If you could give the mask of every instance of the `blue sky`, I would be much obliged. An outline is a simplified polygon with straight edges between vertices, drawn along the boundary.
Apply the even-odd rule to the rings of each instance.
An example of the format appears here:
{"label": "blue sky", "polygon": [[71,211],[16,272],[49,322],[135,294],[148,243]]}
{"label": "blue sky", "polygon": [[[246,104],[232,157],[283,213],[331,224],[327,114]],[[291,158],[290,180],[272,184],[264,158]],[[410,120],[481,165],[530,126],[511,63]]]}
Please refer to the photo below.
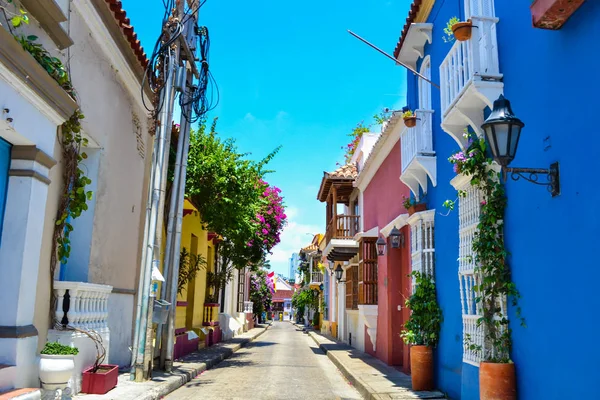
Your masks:
{"label": "blue sky", "polygon": [[[348,142],[348,134],[359,121],[371,122],[372,115],[385,107],[398,108],[404,106],[405,81],[406,71],[348,34],[348,28],[391,54],[406,19],[411,0],[342,0],[291,2],[265,0],[256,2],[208,0],[200,11],[200,24],[208,27],[211,39],[210,68],[217,81],[220,93],[220,103],[208,118],[219,117],[218,130],[223,137],[234,137],[240,150],[252,153],[253,158],[260,159],[279,145],[284,146],[269,166],[277,172],[267,176],[267,181],[282,188],[290,223],[282,235],[282,241],[274,250],[271,260],[274,270],[288,276],[290,254],[309,244],[313,234],[325,230],[325,207],[315,199],[324,171],[332,171],[343,158],[342,146]],[[123,4],[146,51],[150,52],[159,33],[163,9],[162,0],[123,0]]]}

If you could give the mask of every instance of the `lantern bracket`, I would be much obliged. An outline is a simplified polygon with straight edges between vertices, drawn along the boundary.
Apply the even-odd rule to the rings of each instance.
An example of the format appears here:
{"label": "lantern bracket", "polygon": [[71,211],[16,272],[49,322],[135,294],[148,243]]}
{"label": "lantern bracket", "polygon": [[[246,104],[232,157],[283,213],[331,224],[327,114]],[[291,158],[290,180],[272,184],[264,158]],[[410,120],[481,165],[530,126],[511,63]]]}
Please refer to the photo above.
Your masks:
{"label": "lantern bracket", "polygon": [[[504,179],[506,182],[506,174],[510,172],[512,180],[517,181],[522,178],[531,183],[538,185],[546,186],[548,191],[552,194],[552,198],[560,194],[559,164],[556,162],[551,164],[549,169],[527,168],[514,168],[508,167],[504,168]],[[539,181],[539,175],[547,175],[547,182]]]}

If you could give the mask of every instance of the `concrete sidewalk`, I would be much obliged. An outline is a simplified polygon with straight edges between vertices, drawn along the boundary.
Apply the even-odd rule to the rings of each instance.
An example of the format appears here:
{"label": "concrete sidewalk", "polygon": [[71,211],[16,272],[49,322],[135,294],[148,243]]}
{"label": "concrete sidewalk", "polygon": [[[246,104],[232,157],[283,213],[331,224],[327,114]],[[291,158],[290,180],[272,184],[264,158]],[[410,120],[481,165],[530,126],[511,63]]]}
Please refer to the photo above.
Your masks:
{"label": "concrete sidewalk", "polygon": [[145,382],[138,383],[131,381],[129,372],[121,373],[116,387],[104,395],[79,394],[72,399],[81,400],[153,400],[161,398],[181,387],[201,373],[229,357],[235,352],[261,335],[271,326],[268,324],[259,326],[231,340],[197,351],[174,362],[174,369],[172,373],[154,370],[152,380]]}
{"label": "concrete sidewalk", "polygon": [[[304,329],[327,355],[330,360],[335,364],[343,375],[352,383],[366,400],[379,400],[390,399],[403,400],[422,399],[447,399],[440,391],[427,392],[416,392],[411,390],[411,377],[371,356],[345,344],[336,342],[310,329]],[[301,324],[296,326],[304,328]]]}

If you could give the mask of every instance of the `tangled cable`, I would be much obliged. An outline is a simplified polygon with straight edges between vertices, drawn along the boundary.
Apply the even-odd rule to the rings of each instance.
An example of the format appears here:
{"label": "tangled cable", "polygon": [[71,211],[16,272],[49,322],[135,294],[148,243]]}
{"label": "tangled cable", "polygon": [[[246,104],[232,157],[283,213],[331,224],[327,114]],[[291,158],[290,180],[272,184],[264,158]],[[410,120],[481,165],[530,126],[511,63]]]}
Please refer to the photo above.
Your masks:
{"label": "tangled cable", "polygon": [[[219,101],[219,94],[218,87],[209,67],[210,38],[208,28],[202,27],[198,29],[200,55],[198,68],[200,77],[199,76],[198,84],[193,87],[191,91],[186,91],[185,95],[181,95],[179,99],[179,104],[182,110],[182,114],[190,123],[194,123],[202,119],[207,112],[215,108]],[[190,104],[192,113],[188,113],[187,109]]]}

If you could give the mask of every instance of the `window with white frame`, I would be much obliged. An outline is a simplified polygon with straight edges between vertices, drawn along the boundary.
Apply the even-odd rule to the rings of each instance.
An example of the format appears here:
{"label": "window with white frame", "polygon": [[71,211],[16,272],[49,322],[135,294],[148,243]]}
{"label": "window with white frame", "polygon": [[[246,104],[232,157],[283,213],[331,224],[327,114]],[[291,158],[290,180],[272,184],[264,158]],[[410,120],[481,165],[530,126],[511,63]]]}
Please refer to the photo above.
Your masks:
{"label": "window with white frame", "polygon": [[479,284],[480,276],[476,273],[475,255],[472,249],[472,244],[479,220],[482,197],[482,192],[472,186],[468,177],[460,176],[462,182],[454,188],[463,193],[459,198],[459,263],[458,273],[461,303],[463,327],[463,362],[478,366],[482,358],[484,341],[483,326],[477,326],[477,321],[482,315],[481,305],[475,302],[476,294],[474,287]]}
{"label": "window with white frame", "polygon": [[[426,110],[432,110],[431,97],[431,84],[423,79],[418,79],[419,106],[419,109]],[[420,70],[420,74],[428,79],[431,79],[431,65],[430,56],[426,56],[422,63]]]}
{"label": "window with white frame", "polygon": [[[435,260],[434,221],[435,210],[428,210],[428,211],[416,213],[410,217],[408,222],[411,227],[411,248],[412,270],[432,276],[434,276]],[[414,288],[414,280],[413,282],[413,290]]]}

